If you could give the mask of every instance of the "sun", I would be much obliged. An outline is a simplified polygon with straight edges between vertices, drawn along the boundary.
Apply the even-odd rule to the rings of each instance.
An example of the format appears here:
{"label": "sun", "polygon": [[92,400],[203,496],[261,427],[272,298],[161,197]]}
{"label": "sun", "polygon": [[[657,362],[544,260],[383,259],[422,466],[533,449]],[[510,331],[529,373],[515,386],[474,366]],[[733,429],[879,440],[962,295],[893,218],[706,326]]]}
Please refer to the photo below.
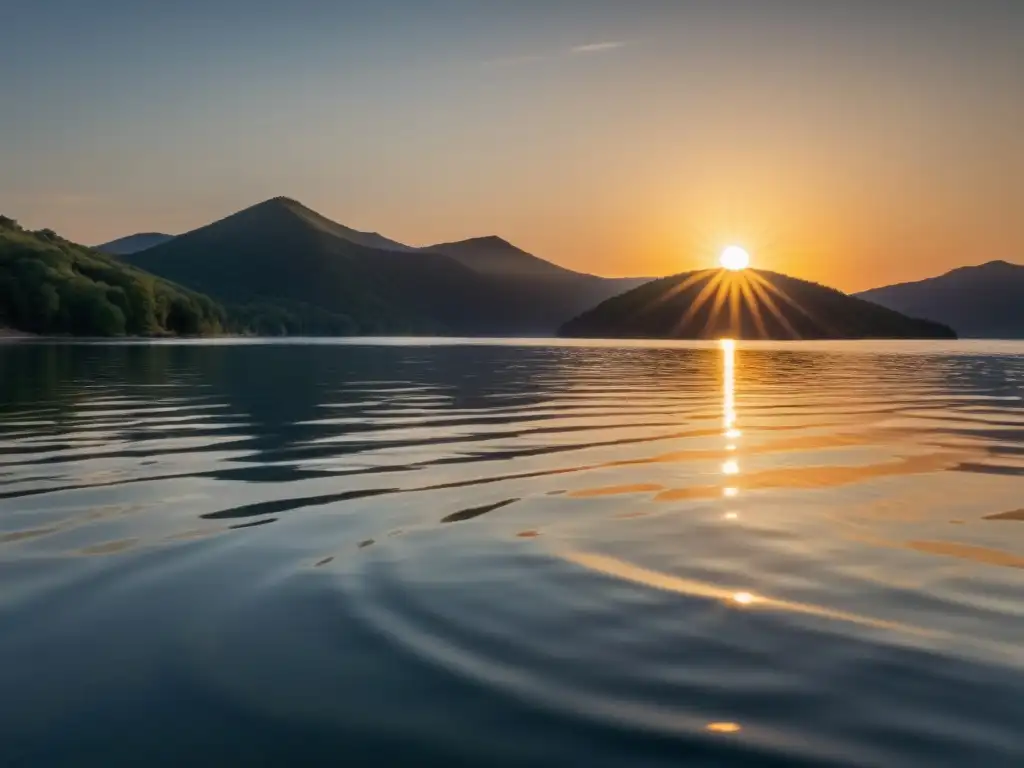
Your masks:
{"label": "sun", "polygon": [[733,271],[739,271],[747,268],[750,263],[750,255],[746,250],[738,246],[729,246],[723,250],[719,260],[720,265],[725,269]]}

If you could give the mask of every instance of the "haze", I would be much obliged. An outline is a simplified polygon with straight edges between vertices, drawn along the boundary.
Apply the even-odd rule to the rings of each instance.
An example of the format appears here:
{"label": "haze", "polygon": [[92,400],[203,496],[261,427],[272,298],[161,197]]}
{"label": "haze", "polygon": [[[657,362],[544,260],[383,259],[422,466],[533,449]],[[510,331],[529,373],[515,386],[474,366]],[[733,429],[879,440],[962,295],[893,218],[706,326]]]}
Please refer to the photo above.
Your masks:
{"label": "haze", "polygon": [[563,266],[603,275],[662,275],[714,264],[723,245],[737,243],[751,251],[756,266],[855,290],[933,275],[964,263],[1024,259],[1024,5],[1018,0],[900,0],[528,1],[502,4],[451,0],[294,1],[187,0],[158,7],[126,0],[36,0],[5,9],[0,31],[0,212],[89,244],[141,231],[182,232],[274,195],[288,195],[342,223],[418,245],[494,233]]}

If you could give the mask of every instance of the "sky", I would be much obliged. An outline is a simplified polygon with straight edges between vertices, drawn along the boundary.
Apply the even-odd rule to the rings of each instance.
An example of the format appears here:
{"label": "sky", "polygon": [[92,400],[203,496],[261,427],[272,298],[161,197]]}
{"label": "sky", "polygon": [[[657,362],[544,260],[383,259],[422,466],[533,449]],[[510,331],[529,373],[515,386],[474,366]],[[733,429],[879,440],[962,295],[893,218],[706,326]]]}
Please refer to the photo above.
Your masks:
{"label": "sky", "polygon": [[416,245],[494,234],[565,267],[605,275],[664,275],[712,265],[723,246],[746,246],[757,266],[855,291],[996,259],[1024,262],[1024,2],[1017,0],[544,0],[185,0],[161,4],[122,0],[13,0],[4,6],[0,45],[0,212],[32,228],[50,227],[71,240],[94,244],[139,231],[184,232],[276,195],[292,197],[338,222]]}

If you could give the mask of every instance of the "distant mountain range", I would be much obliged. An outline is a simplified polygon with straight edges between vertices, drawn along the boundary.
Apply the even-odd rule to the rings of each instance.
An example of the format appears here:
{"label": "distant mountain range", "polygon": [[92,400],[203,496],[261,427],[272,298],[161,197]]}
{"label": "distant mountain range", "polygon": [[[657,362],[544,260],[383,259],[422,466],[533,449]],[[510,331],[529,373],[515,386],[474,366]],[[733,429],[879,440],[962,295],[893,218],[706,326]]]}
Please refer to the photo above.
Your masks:
{"label": "distant mountain range", "polygon": [[347,228],[290,199],[279,196],[125,258],[138,267],[214,297],[248,318],[248,323],[264,332],[376,334],[389,333],[476,335],[551,335],[565,320],[607,298],[644,282],[645,278],[611,279],[573,272],[533,256],[494,236],[416,249],[383,236]]}
{"label": "distant mountain range", "polygon": [[994,261],[977,266],[961,267],[934,278],[888,286],[859,293],[859,297],[909,315],[930,318],[952,326],[961,336],[979,338],[1024,338],[1024,266],[1001,261]]}
{"label": "distant mountain range", "polygon": [[865,300],[810,282],[771,272],[748,269],[737,273],[720,270],[692,272],[655,280],[606,301],[562,326],[559,334],[570,337],[613,338],[719,339],[956,338],[955,332],[947,326],[928,320],[915,319]]}
{"label": "distant mountain range", "polygon": [[[12,219],[0,217],[4,251],[0,255],[0,324],[35,332],[141,334],[233,332],[250,334],[540,336],[707,338],[950,338],[957,333],[968,337],[1024,338],[1024,267],[1002,261],[961,268],[931,279],[873,289],[854,296],[780,274],[750,270],[736,274],[710,270],[660,278],[604,278],[569,270],[533,255],[494,235],[418,248],[334,222],[294,200],[279,196],[179,236],[151,232],[132,235],[89,249],[64,240],[51,231],[25,232]],[[716,279],[762,295],[758,302],[738,301],[734,315],[727,300],[702,302]],[[39,261],[37,273],[25,265]],[[48,260],[63,266],[51,271]]]}
{"label": "distant mountain range", "polygon": [[132,254],[155,246],[171,240],[175,236],[161,233],[149,232],[126,236],[95,247],[95,249],[104,253],[120,256]]}

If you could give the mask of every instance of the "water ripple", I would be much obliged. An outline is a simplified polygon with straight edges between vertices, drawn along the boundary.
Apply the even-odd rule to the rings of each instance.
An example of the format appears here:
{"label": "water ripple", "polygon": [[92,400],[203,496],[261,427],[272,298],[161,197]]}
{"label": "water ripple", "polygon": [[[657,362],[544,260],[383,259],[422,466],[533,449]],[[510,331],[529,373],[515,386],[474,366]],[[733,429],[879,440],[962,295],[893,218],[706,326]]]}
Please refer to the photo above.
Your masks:
{"label": "water ripple", "polygon": [[159,743],[165,760],[203,764],[323,762],[344,753],[354,764],[1011,766],[1024,763],[1021,718],[1024,528],[1018,528],[1024,468],[1024,348],[981,344],[761,344],[439,343],[407,342],[110,344],[23,343],[0,345],[0,687],[0,736],[16,764],[73,764],[88,754],[99,764],[136,764]]}

